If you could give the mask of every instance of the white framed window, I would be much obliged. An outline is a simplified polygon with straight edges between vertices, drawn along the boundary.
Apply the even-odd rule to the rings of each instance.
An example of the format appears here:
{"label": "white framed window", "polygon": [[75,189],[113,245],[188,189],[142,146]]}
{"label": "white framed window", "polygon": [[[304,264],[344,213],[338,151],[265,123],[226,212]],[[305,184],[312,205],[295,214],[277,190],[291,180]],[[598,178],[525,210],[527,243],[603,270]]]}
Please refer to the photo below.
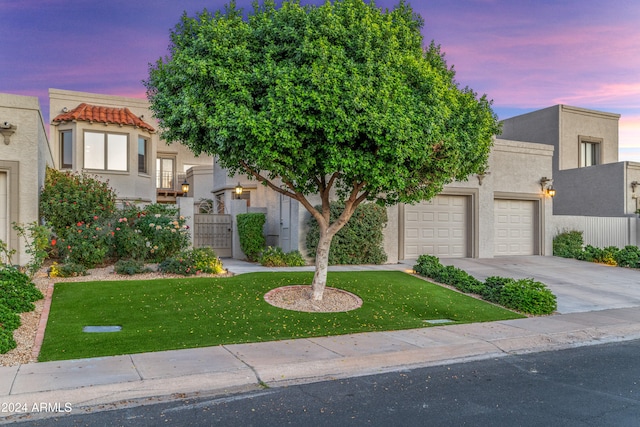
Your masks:
{"label": "white framed window", "polygon": [[72,130],[65,130],[59,132],[60,140],[60,169],[72,169],[73,165],[73,135]]}
{"label": "white framed window", "polygon": [[128,171],[128,143],[126,134],[116,134],[88,131],[84,132],[84,168],[89,169],[119,171]]}
{"label": "white framed window", "polygon": [[175,173],[175,158],[171,157],[165,157],[161,156],[156,159],[156,187],[159,189],[174,189]]}
{"label": "white framed window", "polygon": [[600,164],[600,152],[602,139],[596,138],[586,137],[580,136],[579,139],[580,161],[580,167],[587,167],[596,165]]}
{"label": "white framed window", "polygon": [[149,155],[149,139],[139,136],[138,139],[138,172],[140,173],[147,174],[149,171],[148,165],[149,161],[148,159]]}

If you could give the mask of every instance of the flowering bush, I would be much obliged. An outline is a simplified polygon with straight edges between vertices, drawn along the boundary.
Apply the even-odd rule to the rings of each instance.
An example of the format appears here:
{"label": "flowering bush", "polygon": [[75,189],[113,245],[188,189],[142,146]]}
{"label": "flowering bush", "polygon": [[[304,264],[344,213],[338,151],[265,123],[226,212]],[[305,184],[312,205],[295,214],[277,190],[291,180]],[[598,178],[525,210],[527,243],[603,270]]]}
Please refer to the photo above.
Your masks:
{"label": "flowering bush", "polygon": [[68,228],[79,222],[91,224],[94,216],[101,218],[110,217],[115,210],[115,204],[116,196],[114,190],[110,188],[106,182],[101,181],[96,177],[85,174],[58,171],[54,169],[47,168],[45,178],[45,184],[40,196],[40,211],[46,222],[59,237],[63,236]]}
{"label": "flowering bush", "polygon": [[188,228],[185,223],[185,218],[178,215],[178,209],[165,205],[156,204],[147,206],[135,222],[135,227],[144,239],[148,259],[154,261],[161,261],[178,253],[189,246],[190,237]]}
{"label": "flowering bush", "polygon": [[83,265],[88,268],[92,268],[104,262],[110,246],[112,235],[108,223],[99,222],[97,215],[92,223],[79,222],[67,228],[64,232],[63,237],[59,238],[57,243],[60,256],[67,261]]}

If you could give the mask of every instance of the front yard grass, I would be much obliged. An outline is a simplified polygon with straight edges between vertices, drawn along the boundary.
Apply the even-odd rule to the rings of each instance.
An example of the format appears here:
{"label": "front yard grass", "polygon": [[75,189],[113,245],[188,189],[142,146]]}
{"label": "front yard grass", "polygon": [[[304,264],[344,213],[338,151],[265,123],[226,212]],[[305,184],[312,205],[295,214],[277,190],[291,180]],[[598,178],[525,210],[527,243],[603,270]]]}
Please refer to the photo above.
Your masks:
{"label": "front yard grass", "polygon": [[[468,323],[520,318],[520,314],[504,309],[398,271],[373,272],[330,272],[328,280],[329,286],[347,290],[361,297],[364,302],[362,307],[354,311],[335,313],[312,313],[291,311],[270,306],[263,298],[267,291],[281,286],[311,284],[312,272],[254,273],[225,278],[189,278],[130,281],[107,281],[56,283],[44,340],[39,357],[40,361],[60,360],[263,341],[335,335],[371,331],[382,331],[429,327],[425,320],[449,319],[457,323]],[[84,326],[122,326],[121,332],[83,333]]]}

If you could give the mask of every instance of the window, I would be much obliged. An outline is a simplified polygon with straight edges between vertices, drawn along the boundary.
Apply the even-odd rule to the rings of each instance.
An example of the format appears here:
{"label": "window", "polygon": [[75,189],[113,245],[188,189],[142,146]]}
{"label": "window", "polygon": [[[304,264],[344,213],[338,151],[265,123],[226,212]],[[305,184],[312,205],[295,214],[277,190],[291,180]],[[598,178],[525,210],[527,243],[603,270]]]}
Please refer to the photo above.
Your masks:
{"label": "window", "polygon": [[586,138],[580,137],[580,167],[586,167],[595,165],[599,164],[600,160],[600,146],[601,140],[596,139],[592,138]]}
{"label": "window", "polygon": [[128,160],[127,151],[127,135],[92,132],[85,132],[84,137],[84,167],[90,169],[120,171],[124,171],[128,170],[127,166]]}
{"label": "window", "polygon": [[162,189],[174,189],[174,158],[156,158],[156,171],[157,175],[156,180],[156,187]]}
{"label": "window", "polygon": [[139,136],[138,141],[138,173],[148,173],[148,150],[149,144],[148,139]]}
{"label": "window", "polygon": [[60,161],[61,169],[70,169],[73,167],[72,162],[73,145],[72,132],[71,130],[60,131]]}

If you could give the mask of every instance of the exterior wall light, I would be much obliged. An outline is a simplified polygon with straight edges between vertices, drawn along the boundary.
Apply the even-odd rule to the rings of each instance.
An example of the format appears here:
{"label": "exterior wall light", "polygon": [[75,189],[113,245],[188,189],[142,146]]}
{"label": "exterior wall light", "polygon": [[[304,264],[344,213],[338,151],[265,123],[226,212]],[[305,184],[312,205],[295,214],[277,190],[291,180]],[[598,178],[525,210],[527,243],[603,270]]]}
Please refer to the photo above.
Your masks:
{"label": "exterior wall light", "polygon": [[556,195],[556,191],[552,186],[553,179],[545,177],[542,177],[540,180],[541,190],[551,197],[553,197]]}
{"label": "exterior wall light", "polygon": [[17,128],[17,126],[6,121],[2,123],[0,123],[0,132],[3,136],[4,141],[5,145],[9,145],[10,143],[10,138],[15,132]]}
{"label": "exterior wall light", "polygon": [[547,194],[551,197],[553,198],[556,194],[556,190],[551,186],[550,185],[547,189]]}
{"label": "exterior wall light", "polygon": [[183,183],[181,185],[182,192],[185,197],[186,197],[187,193],[188,194],[190,186],[187,180],[185,179]]}
{"label": "exterior wall light", "polygon": [[243,192],[243,188],[239,182],[235,189],[234,189],[235,191],[236,199],[240,199],[240,197]]}

